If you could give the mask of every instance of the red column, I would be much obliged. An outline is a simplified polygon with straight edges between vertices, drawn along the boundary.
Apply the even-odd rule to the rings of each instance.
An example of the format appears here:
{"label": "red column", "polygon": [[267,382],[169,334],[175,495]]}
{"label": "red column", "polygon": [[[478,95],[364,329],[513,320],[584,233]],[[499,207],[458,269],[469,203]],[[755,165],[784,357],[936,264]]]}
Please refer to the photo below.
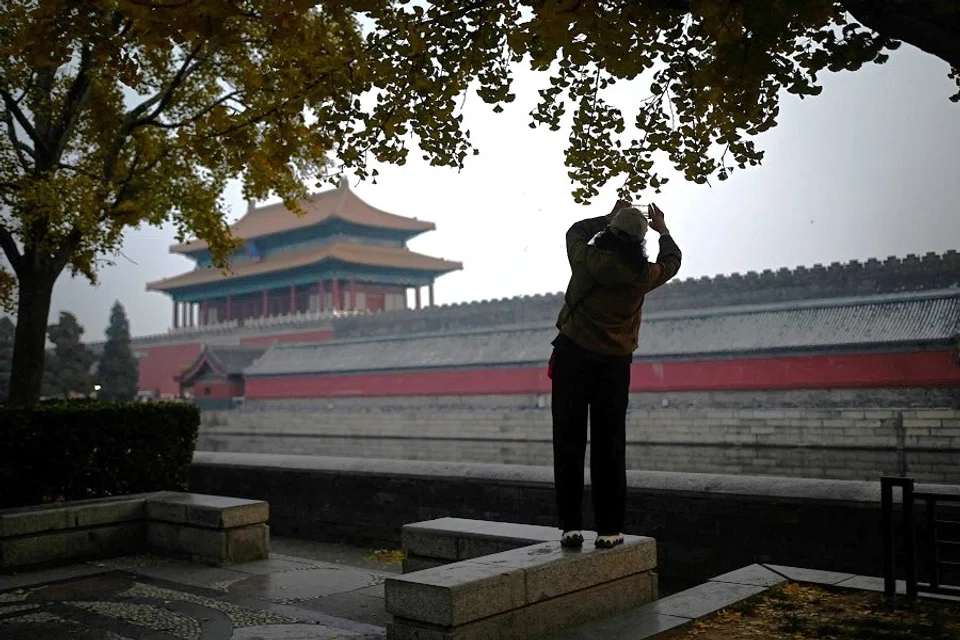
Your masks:
{"label": "red column", "polygon": [[268,314],[268,295],[267,290],[262,290],[262,298],[261,317],[265,318]]}
{"label": "red column", "polygon": [[320,312],[326,312],[326,301],[325,299],[326,289],[324,281],[320,281],[318,285],[319,301],[318,308]]}
{"label": "red column", "polygon": [[421,289],[418,285],[415,289],[415,305],[416,309],[421,309]]}
{"label": "red column", "polygon": [[429,306],[431,307],[435,307],[434,286],[432,282],[429,286]]}
{"label": "red column", "polygon": [[227,296],[225,306],[225,321],[228,322],[232,320],[232,304],[231,306],[232,298],[229,296]]}
{"label": "red column", "polygon": [[336,277],[332,280],[333,308],[335,312],[341,310],[340,289],[339,285],[339,281]]}
{"label": "red column", "polygon": [[290,302],[289,310],[289,314],[292,315],[296,312],[296,289],[295,285],[291,285],[289,295],[289,304]]}
{"label": "red column", "polygon": [[178,330],[179,326],[179,303],[174,300],[173,307],[173,328]]}
{"label": "red column", "polygon": [[356,312],[357,308],[356,285],[355,280],[351,279],[349,282],[349,293],[350,297],[349,304],[349,310]]}

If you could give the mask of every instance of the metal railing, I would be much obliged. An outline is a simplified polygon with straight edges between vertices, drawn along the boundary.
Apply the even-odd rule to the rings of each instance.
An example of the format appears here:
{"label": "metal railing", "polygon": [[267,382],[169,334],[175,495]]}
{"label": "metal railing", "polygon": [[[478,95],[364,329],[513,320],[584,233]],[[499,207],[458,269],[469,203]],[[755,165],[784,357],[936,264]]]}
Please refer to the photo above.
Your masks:
{"label": "metal railing", "polygon": [[[946,568],[960,570],[960,559],[944,559],[942,551],[949,549],[960,553],[960,539],[952,539],[941,536],[944,528],[955,527],[960,531],[960,520],[940,518],[938,503],[960,504],[960,493],[947,493],[931,491],[917,491],[914,478],[883,476],[881,480],[881,495],[884,591],[887,597],[893,597],[896,593],[897,556],[896,541],[896,523],[894,517],[893,488],[900,488],[902,492],[902,511],[903,561],[905,589],[908,598],[915,598],[922,592],[960,595],[960,585],[942,585],[942,570]],[[925,526],[922,531],[925,556],[926,582],[921,584],[918,574],[917,553],[918,532],[916,508],[919,501],[925,504]]]}

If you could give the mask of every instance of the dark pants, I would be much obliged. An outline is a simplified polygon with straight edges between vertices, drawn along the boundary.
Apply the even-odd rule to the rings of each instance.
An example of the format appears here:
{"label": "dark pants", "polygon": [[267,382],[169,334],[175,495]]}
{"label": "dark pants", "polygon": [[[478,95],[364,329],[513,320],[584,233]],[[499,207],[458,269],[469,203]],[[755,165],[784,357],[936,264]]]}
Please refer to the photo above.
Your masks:
{"label": "dark pants", "polygon": [[626,492],[625,450],[625,424],[630,382],[630,364],[626,362],[598,362],[584,358],[573,352],[557,349],[554,355],[552,389],[553,438],[555,482],[559,513],[559,527],[565,531],[582,529],[582,502],[584,490],[584,463],[587,440],[587,419],[589,410],[591,433],[591,456],[590,465],[595,527],[599,535],[613,535],[623,532]]}

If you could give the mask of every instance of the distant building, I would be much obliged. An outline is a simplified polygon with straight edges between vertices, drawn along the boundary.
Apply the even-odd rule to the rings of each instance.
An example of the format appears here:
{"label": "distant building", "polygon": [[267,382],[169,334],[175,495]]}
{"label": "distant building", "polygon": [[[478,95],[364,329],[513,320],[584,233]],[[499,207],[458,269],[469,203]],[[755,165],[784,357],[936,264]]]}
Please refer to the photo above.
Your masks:
{"label": "distant building", "polygon": [[[235,233],[258,248],[236,257],[234,272],[226,277],[208,267],[209,257],[202,242],[174,247],[197,258],[196,271],[149,286],[173,296],[179,310],[174,328],[167,334],[136,339],[142,389],[161,397],[175,397],[184,391],[224,407],[214,394],[241,394],[247,405],[296,405],[303,400],[379,398],[378,406],[442,405],[454,397],[486,398],[484,406],[548,407],[550,383],[545,374],[562,293],[440,306],[406,309],[405,290],[430,286],[436,277],[461,265],[409,252],[404,240],[434,226],[372,209],[343,186],[316,196],[303,218],[295,218],[281,207],[254,209],[235,226]],[[960,253],[932,254],[673,281],[648,297],[632,374],[632,407],[960,407]],[[242,368],[211,365],[220,351],[240,347],[266,349]]]}
{"label": "distant building", "polygon": [[185,397],[192,397],[197,405],[202,409],[217,410],[231,408],[236,399],[242,398],[245,392],[243,371],[257,360],[267,350],[266,346],[249,345],[229,346],[216,346],[206,345],[197,358],[177,379],[180,385],[180,394]]}
{"label": "distant building", "polygon": [[244,245],[231,256],[231,272],[226,274],[212,265],[208,243],[197,240],[173,246],[170,250],[196,260],[195,270],[147,285],[147,289],[168,294],[174,302],[173,328],[241,327],[253,320],[310,315],[317,317],[345,312],[358,313],[400,310],[407,308],[407,289],[415,289],[415,307],[421,308],[421,289],[427,287],[429,305],[434,305],[434,281],[439,275],[463,268],[461,264],[412,252],[405,245],[411,239],[436,227],[433,223],[391,214],[372,207],[359,198],[343,180],[338,188],[312,195],[300,203],[305,213],[299,217],[281,204],[250,208],[230,230]]}

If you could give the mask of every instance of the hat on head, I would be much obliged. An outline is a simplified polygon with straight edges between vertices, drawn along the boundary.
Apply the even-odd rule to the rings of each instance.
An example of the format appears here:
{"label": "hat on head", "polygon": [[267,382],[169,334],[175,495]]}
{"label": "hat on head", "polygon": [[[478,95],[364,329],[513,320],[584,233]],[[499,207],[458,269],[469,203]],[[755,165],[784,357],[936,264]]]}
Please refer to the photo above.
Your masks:
{"label": "hat on head", "polygon": [[640,241],[644,240],[648,227],[648,223],[646,218],[640,210],[632,206],[619,210],[609,225],[610,230],[616,234],[630,239],[636,241]]}

